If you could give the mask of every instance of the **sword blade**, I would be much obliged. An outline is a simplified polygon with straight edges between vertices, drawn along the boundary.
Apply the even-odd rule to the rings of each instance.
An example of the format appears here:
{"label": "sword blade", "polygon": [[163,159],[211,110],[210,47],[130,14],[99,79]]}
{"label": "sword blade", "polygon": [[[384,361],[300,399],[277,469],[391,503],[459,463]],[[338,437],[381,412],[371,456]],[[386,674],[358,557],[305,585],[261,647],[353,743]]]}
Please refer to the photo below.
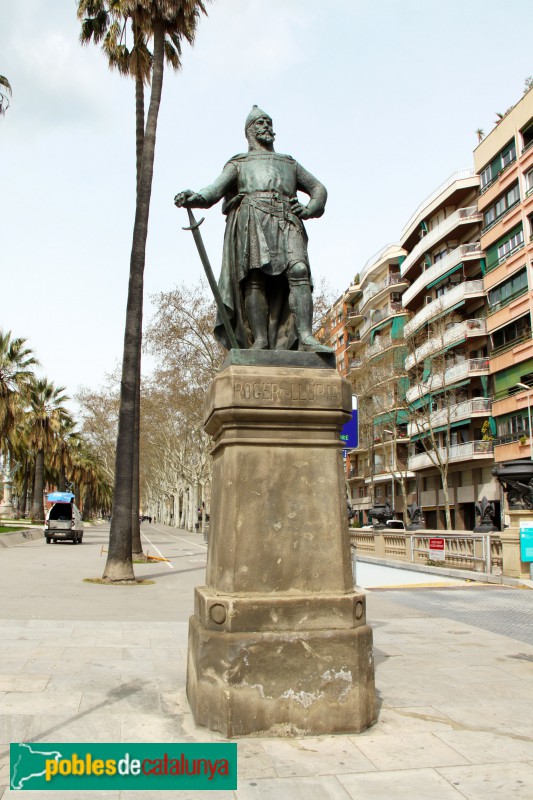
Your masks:
{"label": "sword blade", "polygon": [[199,228],[203,221],[197,222],[191,209],[187,208],[188,215],[190,224],[190,228],[184,228],[184,230],[191,230],[200,258],[210,286],[225,330],[232,349],[239,349],[239,347],[235,334],[230,322],[220,291],[212,270]]}

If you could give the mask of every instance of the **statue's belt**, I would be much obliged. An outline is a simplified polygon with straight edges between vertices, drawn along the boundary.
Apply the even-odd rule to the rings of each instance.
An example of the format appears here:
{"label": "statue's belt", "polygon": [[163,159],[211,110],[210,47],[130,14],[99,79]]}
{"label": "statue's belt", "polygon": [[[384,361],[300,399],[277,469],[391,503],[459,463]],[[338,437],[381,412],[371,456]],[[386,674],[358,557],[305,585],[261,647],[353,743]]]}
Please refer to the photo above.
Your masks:
{"label": "statue's belt", "polygon": [[289,197],[277,191],[255,191],[242,195],[242,205],[248,205],[278,218],[298,224],[300,221],[296,215],[292,212]]}

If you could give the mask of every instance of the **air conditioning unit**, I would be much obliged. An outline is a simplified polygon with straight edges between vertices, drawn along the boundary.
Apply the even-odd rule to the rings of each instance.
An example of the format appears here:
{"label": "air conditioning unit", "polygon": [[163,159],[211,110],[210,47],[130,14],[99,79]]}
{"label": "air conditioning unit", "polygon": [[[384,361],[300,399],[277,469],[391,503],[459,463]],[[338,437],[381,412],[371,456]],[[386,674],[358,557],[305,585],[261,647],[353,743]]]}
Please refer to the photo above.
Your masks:
{"label": "air conditioning unit", "polygon": [[425,298],[425,304],[428,305],[432,302],[433,302],[433,299],[431,295],[427,295]]}
{"label": "air conditioning unit", "polygon": [[401,294],[397,292],[392,292],[390,296],[391,302],[400,302],[401,298]]}

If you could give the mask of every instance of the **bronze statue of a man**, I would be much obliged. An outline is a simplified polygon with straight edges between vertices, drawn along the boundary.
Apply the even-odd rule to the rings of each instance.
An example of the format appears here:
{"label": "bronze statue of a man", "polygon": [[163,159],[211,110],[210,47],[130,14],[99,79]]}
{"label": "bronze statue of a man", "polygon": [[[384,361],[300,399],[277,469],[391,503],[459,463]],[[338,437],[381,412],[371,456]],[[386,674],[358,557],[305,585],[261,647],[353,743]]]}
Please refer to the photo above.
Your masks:
{"label": "bronze statue of a man", "polygon": [[[227,217],[219,290],[240,347],[257,349],[299,350],[332,353],[331,349],[318,341],[312,334],[312,284],[307,249],[307,236],[302,220],[319,217],[323,214],[327,197],[326,188],[290,156],[276,153],[273,145],[275,136],[271,117],[255,105],[244,123],[249,152],[232,157],[213,184],[197,192],[186,190],[176,194],[175,203],[178,207],[209,208],[224,197],[222,211]],[[227,336],[219,317],[215,329],[216,336],[226,348],[231,349]],[[301,204],[295,195],[299,189],[311,198],[306,206]]]}

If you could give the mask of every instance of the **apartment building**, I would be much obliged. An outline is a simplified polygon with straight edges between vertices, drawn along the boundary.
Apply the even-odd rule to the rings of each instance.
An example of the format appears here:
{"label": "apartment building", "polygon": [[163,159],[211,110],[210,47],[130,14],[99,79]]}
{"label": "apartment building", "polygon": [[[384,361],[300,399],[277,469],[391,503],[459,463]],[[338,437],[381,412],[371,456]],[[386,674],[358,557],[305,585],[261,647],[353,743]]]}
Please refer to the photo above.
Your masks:
{"label": "apartment building", "polygon": [[445,528],[443,476],[448,489],[452,528],[471,529],[475,526],[475,503],[483,497],[499,502],[500,494],[490,472],[493,462],[493,444],[489,431],[491,404],[486,318],[486,298],[483,280],[485,261],[480,238],[482,215],[478,209],[479,177],[473,169],[455,173],[432,193],[416,210],[401,233],[400,242],[407,254],[401,266],[402,277],[411,282],[401,299],[411,316],[404,330],[407,352],[405,363],[410,385],[406,395],[410,411],[408,468],[415,474],[415,494],[429,528]]}
{"label": "apartment building", "polygon": [[494,457],[497,462],[533,457],[530,405],[533,392],[533,350],[531,311],[533,300],[532,266],[533,260],[533,91],[530,90],[503,118],[474,151],[475,170],[480,180],[479,211],[482,216],[481,245],[487,256],[483,283],[488,299],[487,332],[490,342],[490,374],[493,385],[492,413],[495,421],[495,440]]}
{"label": "apartment building", "polygon": [[404,404],[394,376],[393,368],[403,341],[403,330],[407,314],[402,304],[402,294],[409,283],[401,276],[400,265],[406,252],[395,243],[384,247],[366,263],[360,274],[358,283],[346,293],[346,313],[348,369],[347,375],[359,400],[360,439],[359,448],[350,452],[348,477],[353,508],[358,512],[360,521],[365,521],[364,514],[373,504],[388,501],[397,515],[401,516],[405,505],[405,484],[407,465],[407,425],[400,408]]}

